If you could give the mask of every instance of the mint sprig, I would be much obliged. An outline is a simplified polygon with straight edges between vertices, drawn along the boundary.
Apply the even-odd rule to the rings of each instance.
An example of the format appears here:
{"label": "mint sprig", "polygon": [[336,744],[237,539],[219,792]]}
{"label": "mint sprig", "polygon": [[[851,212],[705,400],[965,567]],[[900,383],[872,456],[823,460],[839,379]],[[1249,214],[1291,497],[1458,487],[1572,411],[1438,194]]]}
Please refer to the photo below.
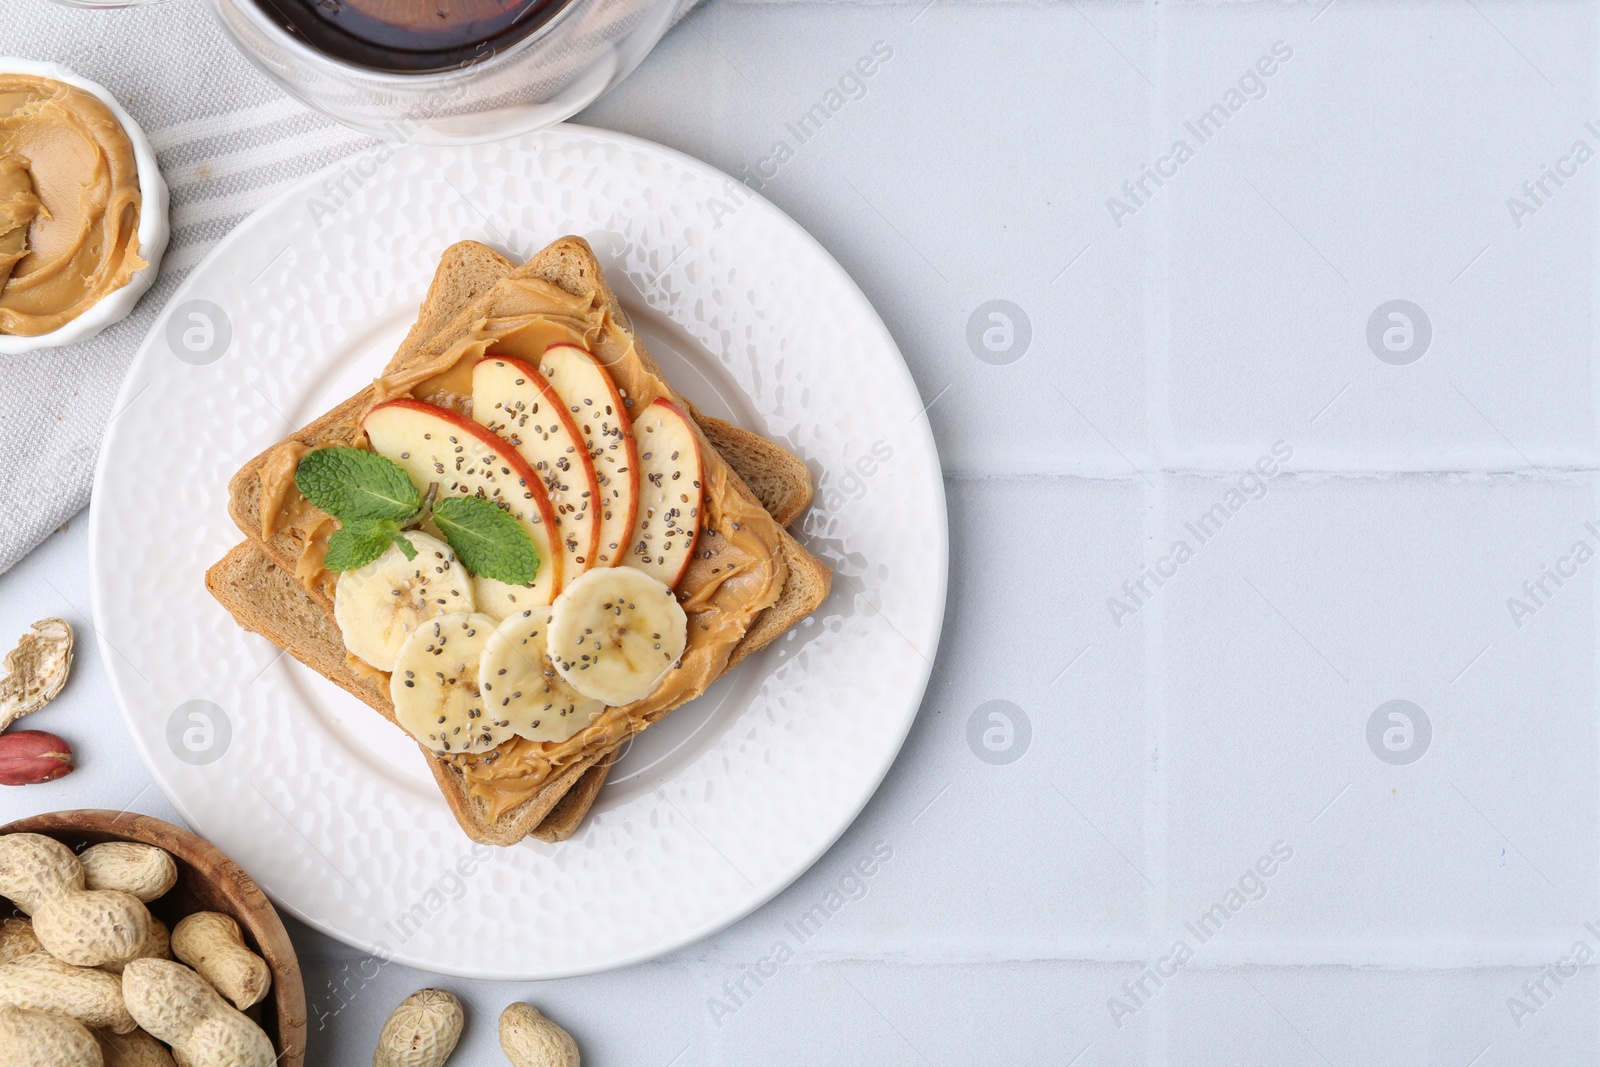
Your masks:
{"label": "mint sprig", "polygon": [[324,561],[325,569],[335,572],[357,569],[379,558],[391,544],[398,545],[408,559],[415,559],[418,550],[403,536],[400,525],[391,519],[343,526],[330,536]]}
{"label": "mint sprig", "polygon": [[319,449],[306,455],[297,467],[295,484],[309,502],[346,524],[368,521],[404,520],[418,512],[423,498],[405,470],[385,457],[363,449],[341,446]]}
{"label": "mint sprig", "polygon": [[539,553],[524,527],[509,513],[489,499],[456,495],[436,502],[437,483],[430,484],[426,494],[420,492],[405,469],[385,457],[362,449],[340,446],[314,450],[302,459],[296,470],[296,486],[307,500],[339,521],[341,527],[330,536],[323,564],[325,570],[336,572],[357,569],[379,558],[393,543],[410,559],[415,559],[418,551],[403,534],[431,518],[469,573],[515,585],[529,585],[537,575],[540,564]]}
{"label": "mint sprig", "polygon": [[513,585],[527,585],[536,577],[540,563],[538,552],[531,539],[518,521],[494,502],[476,496],[452,496],[438,501],[433,508],[433,520],[468,570],[477,575]]}

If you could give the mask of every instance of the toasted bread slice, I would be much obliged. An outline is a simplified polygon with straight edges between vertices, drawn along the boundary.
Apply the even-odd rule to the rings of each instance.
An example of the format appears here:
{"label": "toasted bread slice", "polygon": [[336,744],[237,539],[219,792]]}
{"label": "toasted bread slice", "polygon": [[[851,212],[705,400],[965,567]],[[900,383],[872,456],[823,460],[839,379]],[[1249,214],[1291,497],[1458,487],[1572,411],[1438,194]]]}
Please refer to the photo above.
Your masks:
{"label": "toasted bread slice", "polygon": [[768,512],[783,526],[790,526],[809,509],[813,496],[813,483],[810,471],[801,459],[758,434],[694,410],[693,416],[705,436],[739,474]]}
{"label": "toasted bread slice", "polygon": [[400,362],[409,358],[460,314],[491,289],[493,285],[516,270],[516,264],[479,242],[469,240],[455,243],[445,250],[419,311],[418,318],[398,349],[392,363]]}
{"label": "toasted bread slice", "polygon": [[[242,468],[230,485],[230,512],[253,543],[234,550],[207,574],[208,587],[245,627],[262,633],[391,719],[393,715],[381,677],[352,670],[331,617],[331,601],[321,589],[303,590],[291,576],[299,546],[283,533],[263,537],[259,516],[260,476],[267,452]],[[604,778],[587,772],[610,758],[610,752],[590,755],[564,768],[535,795],[495,819],[487,803],[471,795],[460,772],[451,763],[430,757],[430,765],[459,822],[475,840],[508,845],[534,831],[578,781],[586,783],[540,836],[560,840],[576,826]],[[493,302],[493,288],[425,341],[420,339],[464,293],[474,291],[478,280],[505,269],[505,261],[467,249],[458,257],[469,264],[459,271],[441,271],[424,312],[393,365],[441,351],[467,333]],[[777,638],[822,602],[832,581],[828,569],[780,529],[781,549],[789,574],[777,603],[758,616],[730,657],[728,667]],[[714,434],[764,486],[762,497],[772,500],[780,521],[803,512],[811,493],[809,473],[801,462],[752,434],[714,421],[704,432],[710,444]],[[560,240],[512,274],[540,278],[573,293],[599,299],[619,322],[627,321],[586,243],[576,237]],[[369,394],[363,391],[291,437],[309,447],[349,440]],[[306,622],[313,607],[323,613],[321,628],[309,628]],[[729,486],[750,493],[735,468]],[[657,371],[639,344],[640,357],[652,372]],[[297,601],[285,593],[299,590]]]}
{"label": "toasted bread slice", "polygon": [[581,775],[529,835],[549,843],[555,843],[569,839],[577,830],[597,799],[615,757],[615,752],[608,753]]}
{"label": "toasted bread slice", "polygon": [[[517,266],[484,244],[468,240],[447,247],[419,311],[418,318],[388,366],[393,367],[413,358],[428,342],[459,318],[456,335],[474,318],[473,305],[500,281],[516,272]],[[756,493],[764,508],[783,525],[791,524],[808,510],[814,492],[810,473],[801,460],[765,438],[727,422],[696,412],[696,419],[709,440],[725,456]],[[549,842],[565,840],[575,832],[606,779],[611,760],[605,760],[588,769],[532,834]],[[248,588],[253,580],[250,571],[259,561],[234,560],[227,579],[231,588]],[[272,637],[266,620],[256,611],[253,623],[240,618],[242,625]],[[334,661],[313,651],[308,664],[328,675],[325,667]],[[366,679],[329,676],[348,689]],[[288,648],[297,630],[291,628],[276,642]]]}

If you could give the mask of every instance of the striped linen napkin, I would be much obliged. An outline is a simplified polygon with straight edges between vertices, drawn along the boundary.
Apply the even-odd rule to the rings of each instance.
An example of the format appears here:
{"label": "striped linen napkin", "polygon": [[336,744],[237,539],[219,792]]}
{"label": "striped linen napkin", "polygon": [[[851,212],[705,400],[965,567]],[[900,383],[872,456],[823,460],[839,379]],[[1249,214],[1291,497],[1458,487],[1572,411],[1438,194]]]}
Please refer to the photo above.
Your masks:
{"label": "striped linen napkin", "polygon": [[[304,107],[253,68],[222,34],[201,0],[176,0],[151,6],[92,11],[64,7],[45,0],[0,0],[0,55],[55,62],[106,87],[141,126],[152,143],[171,193],[171,240],[155,284],[127,318],[84,344],[0,358],[0,458],[0,574],[88,503],[98,442],[116,415],[115,398],[133,354],[177,285],[220,239],[249,214],[307,174],[378,143]],[[679,5],[680,18],[693,1]]]}

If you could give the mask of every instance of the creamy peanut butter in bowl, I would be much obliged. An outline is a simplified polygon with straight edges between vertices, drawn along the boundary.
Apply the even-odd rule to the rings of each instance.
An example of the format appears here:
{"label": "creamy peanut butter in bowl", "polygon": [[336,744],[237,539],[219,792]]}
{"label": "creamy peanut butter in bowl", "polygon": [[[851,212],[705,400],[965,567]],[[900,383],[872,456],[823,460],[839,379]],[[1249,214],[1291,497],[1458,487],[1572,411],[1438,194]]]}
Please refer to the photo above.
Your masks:
{"label": "creamy peanut butter in bowl", "polygon": [[168,239],[168,192],[145,134],[105,89],[54,64],[0,57],[0,354],[17,354],[84,341],[127,315],[154,280]]}

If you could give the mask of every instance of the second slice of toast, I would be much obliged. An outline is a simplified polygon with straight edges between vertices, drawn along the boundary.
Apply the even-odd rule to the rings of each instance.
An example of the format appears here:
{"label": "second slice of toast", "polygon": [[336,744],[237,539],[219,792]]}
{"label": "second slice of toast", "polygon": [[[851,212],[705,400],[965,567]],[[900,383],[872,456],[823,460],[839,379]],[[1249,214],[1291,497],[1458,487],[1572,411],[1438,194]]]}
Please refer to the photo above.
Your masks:
{"label": "second slice of toast", "polygon": [[[230,487],[232,515],[250,537],[208,572],[207,585],[245,627],[260,632],[392,719],[382,675],[352,669],[331,616],[331,600],[314,589],[307,591],[292,577],[296,546],[262,536],[259,515],[259,475],[265,454],[243,468]],[[520,269],[479,245],[454,245],[440,268],[418,321],[391,366],[452,343],[479,322],[499,277],[532,276],[580,290],[587,287],[615,305],[586,244],[570,238],[557,243]],[[458,769],[429,753],[431,768],[459,821],[474,839],[507,845],[530,833],[554,841],[571,834],[597,794],[614,748],[565,765],[531,798],[497,817],[465,787]],[[764,490],[756,497],[781,524],[794,520],[810,504],[810,475],[798,459],[754,434],[693,412],[707,441],[727,459],[741,490],[748,492],[742,474]],[[758,615],[728,659],[728,668],[777,637],[821,603],[832,579],[826,568],[784,533],[781,548],[788,576],[778,602]],[[365,402],[356,396],[293,436],[309,447],[344,441]]]}

